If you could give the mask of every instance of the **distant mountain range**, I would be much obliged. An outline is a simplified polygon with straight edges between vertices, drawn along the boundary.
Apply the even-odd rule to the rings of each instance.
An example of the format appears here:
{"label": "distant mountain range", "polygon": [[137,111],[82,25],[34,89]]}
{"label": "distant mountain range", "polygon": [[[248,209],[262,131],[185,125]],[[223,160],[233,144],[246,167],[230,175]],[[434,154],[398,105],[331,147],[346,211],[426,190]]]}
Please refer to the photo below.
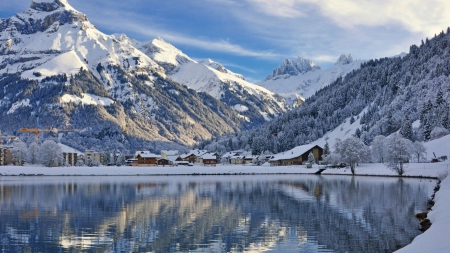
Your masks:
{"label": "distant mountain range", "polygon": [[282,65],[274,69],[272,75],[270,75],[263,81],[257,84],[282,96],[288,101],[289,105],[295,107],[301,104],[305,99],[310,97],[318,91],[333,82],[339,77],[342,77],[353,70],[358,69],[364,61],[362,60],[354,60],[350,54],[347,55],[343,54],[338,59],[334,65],[330,68],[324,69],[314,64],[311,60],[299,57],[295,60],[285,59]]}
{"label": "distant mountain range", "polygon": [[174,148],[182,149],[187,145],[192,145],[219,135],[236,133],[257,127],[288,111],[295,103],[295,99],[308,97],[337,78],[358,67],[360,61],[351,61],[351,56],[347,56],[329,70],[322,70],[309,60],[301,58],[295,61],[287,60],[269,77],[259,85],[247,82],[243,76],[232,72],[219,63],[210,60],[196,61],[159,37],[147,43],[129,39],[126,35],[107,35],[98,30],[96,26],[90,23],[86,15],[76,10],[65,0],[32,0],[30,8],[9,18],[0,19],[0,129],[8,134],[21,135],[18,131],[20,127],[37,128],[84,129],[80,132],[59,134],[58,138],[62,143],[80,150],[87,149],[119,148],[131,151],[142,148],[153,150]]}

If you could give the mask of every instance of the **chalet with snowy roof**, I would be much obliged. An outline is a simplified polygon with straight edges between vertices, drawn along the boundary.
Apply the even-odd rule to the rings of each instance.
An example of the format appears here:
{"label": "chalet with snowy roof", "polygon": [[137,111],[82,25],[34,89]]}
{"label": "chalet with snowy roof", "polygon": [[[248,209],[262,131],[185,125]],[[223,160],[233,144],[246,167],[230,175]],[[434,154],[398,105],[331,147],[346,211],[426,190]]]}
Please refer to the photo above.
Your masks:
{"label": "chalet with snowy roof", "polygon": [[167,158],[162,157],[158,159],[157,160],[157,165],[160,166],[174,166],[174,162]]}
{"label": "chalet with snowy roof", "polygon": [[206,153],[201,157],[204,166],[216,166],[217,162],[217,155],[212,153]]}
{"label": "chalet with snowy roof", "polygon": [[243,160],[244,160],[244,164],[249,164],[253,163],[254,158],[255,159],[258,159],[259,156],[257,155],[246,155]]}
{"label": "chalet with snowy roof", "polygon": [[228,164],[243,164],[245,160],[245,154],[244,156],[245,151],[241,150],[238,150],[234,151],[230,151],[222,155],[222,158],[226,158]]}
{"label": "chalet with snowy roof", "polygon": [[141,150],[143,151],[136,151],[136,157],[138,161],[138,166],[156,166],[157,164],[158,159],[162,157],[159,155],[154,154],[149,151],[145,151]]}
{"label": "chalet with snowy roof", "polygon": [[180,158],[184,161],[186,161],[190,163],[197,163],[198,158],[205,154],[209,152],[206,150],[201,150],[195,149],[197,150],[190,150],[190,152],[185,154],[180,155]]}
{"label": "chalet with snowy roof", "polygon": [[296,165],[300,165],[304,163],[308,160],[308,155],[312,152],[316,161],[322,161],[323,149],[320,145],[301,145],[303,146],[298,146],[288,151],[283,152],[275,155],[269,161],[271,166],[283,166]]}

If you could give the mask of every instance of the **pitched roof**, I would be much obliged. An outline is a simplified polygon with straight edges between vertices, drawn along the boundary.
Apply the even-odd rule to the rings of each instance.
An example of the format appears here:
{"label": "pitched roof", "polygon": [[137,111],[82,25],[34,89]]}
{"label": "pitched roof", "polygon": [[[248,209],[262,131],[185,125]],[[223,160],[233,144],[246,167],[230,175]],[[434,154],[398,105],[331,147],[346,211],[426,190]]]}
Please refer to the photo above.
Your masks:
{"label": "pitched roof", "polygon": [[136,151],[135,155],[136,157],[139,156],[143,158],[158,158],[162,156],[154,154],[149,151]]}
{"label": "pitched roof", "polygon": [[208,160],[214,159],[214,160],[218,158],[213,154],[209,153],[207,153],[203,155],[202,158],[205,159],[210,159]]}
{"label": "pitched roof", "polygon": [[184,159],[185,158],[190,156],[193,155],[197,157],[200,157],[206,153],[208,153],[208,151],[206,150],[201,150],[195,149],[197,150],[190,150],[190,152],[189,153],[181,154],[180,157]]}
{"label": "pitched roof", "polygon": [[180,156],[176,155],[170,155],[172,156],[167,156],[166,159],[173,162],[177,160],[176,159]]}
{"label": "pitched roof", "polygon": [[298,146],[290,150],[280,153],[276,154],[270,161],[288,160],[291,159],[301,156],[313,148],[317,146],[323,149],[321,146],[317,145],[309,144],[310,145],[306,145]]}

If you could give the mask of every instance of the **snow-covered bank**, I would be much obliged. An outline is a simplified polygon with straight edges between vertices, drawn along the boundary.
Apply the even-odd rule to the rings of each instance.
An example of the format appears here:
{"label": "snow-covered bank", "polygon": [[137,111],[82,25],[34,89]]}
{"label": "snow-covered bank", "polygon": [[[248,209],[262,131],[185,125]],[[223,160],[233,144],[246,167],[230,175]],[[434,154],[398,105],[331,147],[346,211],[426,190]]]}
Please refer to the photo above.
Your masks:
{"label": "snow-covered bank", "polygon": [[[432,177],[434,178],[438,176],[438,174],[450,169],[450,162],[446,161],[447,162],[433,163],[412,163],[406,164],[404,176],[407,177]],[[397,176],[397,173],[392,170],[388,169],[385,165],[378,163],[372,163],[368,164],[362,164],[356,167],[355,171],[356,175],[379,176]],[[351,171],[350,168],[342,168],[338,169],[328,169],[321,173],[324,175],[327,174],[331,174],[335,175],[338,174],[347,175],[351,175]]]}
{"label": "snow-covered bank", "polygon": [[435,204],[432,209],[432,211],[428,213],[428,219],[431,221],[432,225],[426,232],[416,237],[412,243],[401,249],[395,252],[402,253],[409,253],[426,252],[431,253],[450,252],[450,240],[448,240],[448,235],[450,228],[450,177],[448,177],[441,182],[441,186],[435,197]]}
{"label": "snow-covered bank", "polygon": [[[69,176],[85,175],[83,176],[108,175],[114,176],[121,175],[199,175],[204,174],[213,175],[236,174],[314,174],[319,170],[318,166],[308,169],[304,166],[279,166],[273,167],[242,165],[219,165],[215,167],[203,166],[178,166],[174,167],[168,166],[139,167],[123,166],[119,167],[115,166],[85,167],[57,167],[51,168],[40,166],[0,166],[0,175],[7,176],[32,175],[59,176]],[[448,169],[450,162],[443,163],[412,163],[407,166],[404,177],[430,177],[435,178],[438,174]],[[385,176],[396,176],[395,172],[386,168],[383,164],[363,164],[356,167],[356,175]],[[334,169],[330,168],[321,173],[324,175],[351,175],[350,169],[346,168]]]}

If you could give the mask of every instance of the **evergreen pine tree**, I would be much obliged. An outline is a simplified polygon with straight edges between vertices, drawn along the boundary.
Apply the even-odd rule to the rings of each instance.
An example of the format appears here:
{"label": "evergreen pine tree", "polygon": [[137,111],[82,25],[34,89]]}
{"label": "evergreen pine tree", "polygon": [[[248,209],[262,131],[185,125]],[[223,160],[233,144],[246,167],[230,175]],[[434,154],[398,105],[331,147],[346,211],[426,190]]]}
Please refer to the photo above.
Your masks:
{"label": "evergreen pine tree", "polygon": [[423,127],[422,132],[423,130],[423,137],[425,141],[427,141],[431,139],[431,134],[432,128],[431,124],[428,120],[424,123]]}
{"label": "evergreen pine tree", "polygon": [[90,156],[89,158],[88,156],[87,162],[87,166],[92,167],[93,165],[93,161]]}
{"label": "evergreen pine tree", "polygon": [[326,156],[330,155],[331,152],[330,151],[329,145],[327,141],[326,141],[323,152],[323,155]]}
{"label": "evergreen pine tree", "polygon": [[350,119],[350,124],[353,124],[355,121],[355,119],[353,115]]}
{"label": "evergreen pine tree", "polygon": [[361,136],[361,131],[358,127],[355,131],[355,137],[360,138]]}
{"label": "evergreen pine tree", "polygon": [[123,153],[122,151],[118,156],[116,164],[117,166],[121,166],[125,164],[126,163],[124,154]]}
{"label": "evergreen pine tree", "polygon": [[441,123],[443,127],[449,130],[450,130],[450,123],[449,112],[447,111],[442,119]]}
{"label": "evergreen pine tree", "polygon": [[103,159],[104,165],[108,166],[109,164],[110,166],[111,160],[111,154],[109,148],[107,147],[104,152],[104,156]]}
{"label": "evergreen pine tree", "polygon": [[400,134],[405,138],[411,141],[413,136],[412,123],[409,118],[407,114],[403,121],[400,130]]}
{"label": "evergreen pine tree", "polygon": [[111,165],[117,165],[117,157],[118,159],[117,153],[117,149],[114,149],[112,154]]}
{"label": "evergreen pine tree", "polygon": [[443,97],[443,93],[441,89],[439,89],[439,91],[437,93],[436,98],[436,102],[435,106],[438,107],[444,104],[445,102],[444,98]]}
{"label": "evergreen pine tree", "polygon": [[314,156],[312,152],[310,152],[308,156],[308,163],[313,164],[315,164],[315,160]]}

